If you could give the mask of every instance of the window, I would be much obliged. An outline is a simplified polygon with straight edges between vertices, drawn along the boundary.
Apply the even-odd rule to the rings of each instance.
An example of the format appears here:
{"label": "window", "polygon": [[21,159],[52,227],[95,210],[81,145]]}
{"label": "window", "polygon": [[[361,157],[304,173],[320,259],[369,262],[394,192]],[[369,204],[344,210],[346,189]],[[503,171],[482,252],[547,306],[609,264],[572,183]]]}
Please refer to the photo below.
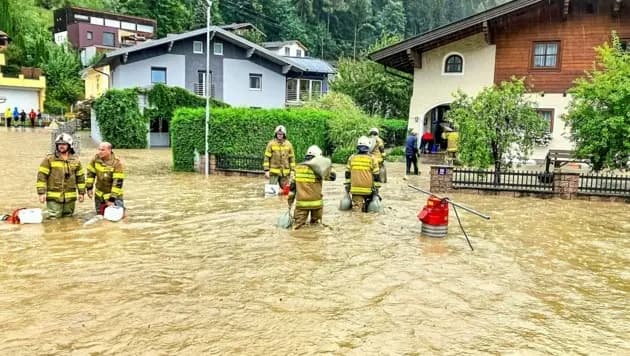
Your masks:
{"label": "window", "polygon": [[93,32],[91,31],[87,31],[86,34],[86,39],[88,40],[92,40],[93,38]]}
{"label": "window", "polygon": [[462,56],[455,54],[448,56],[445,61],[444,72],[445,73],[462,73],[463,71],[463,60]]}
{"label": "window", "polygon": [[302,55],[302,51],[300,49],[296,49],[296,55],[297,57],[301,57]]}
{"label": "window", "polygon": [[89,21],[89,16],[78,14],[74,14],[74,16],[75,20],[82,21]]}
{"label": "window", "polygon": [[214,43],[213,48],[213,54],[216,55],[223,55],[223,44],[221,43]]}
{"label": "window", "polygon": [[104,46],[115,47],[114,33],[108,32],[103,32],[103,44]]}
{"label": "window", "polygon": [[554,110],[552,109],[540,109],[536,111],[538,112],[538,114],[546,121],[549,123],[549,132],[552,133],[553,131],[553,123]]}
{"label": "window", "polygon": [[558,61],[560,42],[535,42],[533,52],[533,68],[541,69],[550,68],[559,68],[559,59]]}
{"label": "window", "polygon": [[317,99],[321,97],[322,91],[322,81],[318,80],[312,80],[311,83],[311,99],[313,100]]}
{"label": "window", "polygon": [[151,83],[155,84],[158,83],[166,84],[167,83],[166,74],[167,70],[165,69],[167,68],[153,67],[151,69]]}
{"label": "window", "polygon": [[121,28],[127,30],[131,30],[135,31],[136,29],[136,24],[128,22],[123,22],[125,21],[121,22]]}
{"label": "window", "polygon": [[193,41],[193,53],[196,54],[202,54],[204,53],[203,48],[203,42],[201,41]]}
{"label": "window", "polygon": [[103,26],[104,24],[104,19],[99,17],[93,17],[93,15],[90,19],[90,22],[91,24]]}
{"label": "window", "polygon": [[258,74],[250,73],[249,76],[249,86],[250,90],[262,90],[262,74]]}
{"label": "window", "polygon": [[626,38],[627,39],[620,39],[620,42],[622,49],[628,52],[630,52],[630,39]]}
{"label": "window", "polygon": [[137,25],[137,29],[139,32],[152,33],[153,33],[154,29],[154,28],[155,27],[146,25],[138,24]]}
{"label": "window", "polygon": [[118,28],[120,27],[120,21],[117,20],[105,19],[105,26],[109,27]]}
{"label": "window", "polygon": [[290,56],[290,49],[289,47],[285,47],[284,50],[284,55],[286,56]]}

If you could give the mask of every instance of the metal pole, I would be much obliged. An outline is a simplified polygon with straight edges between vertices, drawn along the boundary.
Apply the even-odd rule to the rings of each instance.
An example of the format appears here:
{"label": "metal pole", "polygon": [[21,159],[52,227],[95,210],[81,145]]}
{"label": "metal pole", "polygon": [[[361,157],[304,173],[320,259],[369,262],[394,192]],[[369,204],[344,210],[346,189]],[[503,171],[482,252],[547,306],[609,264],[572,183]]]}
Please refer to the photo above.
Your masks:
{"label": "metal pole", "polygon": [[208,152],[209,148],[208,140],[209,130],[210,108],[210,49],[210,34],[211,12],[212,1],[206,0],[207,4],[207,9],[206,13],[207,17],[206,38],[206,70],[205,81],[204,86],[206,98],[205,123],[205,176],[209,176],[209,156]]}
{"label": "metal pole", "polygon": [[445,199],[451,204],[454,206],[459,207],[469,212],[485,219],[489,221],[490,217],[486,215],[476,211],[472,209],[462,205],[454,202],[448,198],[442,198],[430,192],[426,191],[422,189],[409,184],[409,187],[428,195],[437,197],[439,199]]}

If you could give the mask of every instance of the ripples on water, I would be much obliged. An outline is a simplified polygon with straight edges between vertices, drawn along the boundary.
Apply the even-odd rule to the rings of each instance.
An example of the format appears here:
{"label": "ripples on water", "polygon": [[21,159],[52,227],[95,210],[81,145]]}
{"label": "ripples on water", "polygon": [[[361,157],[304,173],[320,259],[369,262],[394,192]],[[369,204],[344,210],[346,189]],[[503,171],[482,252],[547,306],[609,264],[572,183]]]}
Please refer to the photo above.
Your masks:
{"label": "ripples on water", "polygon": [[[121,223],[100,222],[84,227],[82,223],[92,217],[92,201],[77,205],[76,218],[35,225],[0,225],[0,354],[178,354],[406,354],[547,353],[625,354],[629,352],[630,319],[628,315],[630,210],[626,204],[613,203],[456,195],[451,197],[493,217],[487,222],[464,212],[462,218],[476,251],[470,252],[453,215],[448,239],[422,238],[416,215],[426,198],[406,187],[400,164],[389,166],[391,181],[382,190],[387,212],[379,216],[338,212],[336,207],[342,191],[342,181],[325,184],[325,225],[293,232],[274,228],[277,217],[287,207],[283,198],[261,198],[263,179],[203,176],[170,172],[169,150],[118,150],[128,165],[128,179],[125,184],[129,218]],[[34,185],[36,170],[48,146],[46,131],[7,131],[0,127],[0,162],[3,166],[1,211],[38,206]],[[408,182],[427,188],[426,166],[422,175]],[[82,151],[82,161],[85,165],[94,150],[92,146]]]}

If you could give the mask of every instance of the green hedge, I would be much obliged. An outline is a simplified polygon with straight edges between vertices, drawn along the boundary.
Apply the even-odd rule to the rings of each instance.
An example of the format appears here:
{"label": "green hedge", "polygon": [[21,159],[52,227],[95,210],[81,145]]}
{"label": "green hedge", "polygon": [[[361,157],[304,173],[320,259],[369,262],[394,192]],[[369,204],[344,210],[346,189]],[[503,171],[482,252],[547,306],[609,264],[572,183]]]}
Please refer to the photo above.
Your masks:
{"label": "green hedge", "polygon": [[136,89],[130,89],[118,90],[114,89],[108,91],[94,102],[94,108],[96,112],[96,117],[103,140],[111,143],[117,148],[145,148],[147,145],[148,121],[140,112],[138,105],[138,93]]}
{"label": "green hedge", "polygon": [[[287,129],[287,137],[294,147],[296,152],[296,160],[300,161],[310,145],[316,144],[321,147],[326,147],[326,122],[334,115],[330,112],[312,109],[260,109],[238,108],[221,108],[212,110],[209,125],[209,152],[216,154],[240,154],[260,156],[262,170],[263,155],[266,145],[274,136],[274,130],[277,125],[284,125]],[[205,152],[205,110],[200,108],[196,109],[183,108],[176,110],[171,125],[171,141],[174,165],[174,169],[180,171],[193,171],[194,151]]]}
{"label": "green hedge", "polygon": [[[150,108],[145,109],[145,114],[149,119],[160,118],[171,120],[174,112],[177,108],[184,107],[194,108],[197,107],[205,107],[206,103],[206,98],[193,94],[189,91],[183,88],[177,87],[169,87],[163,84],[156,84],[149,90],[143,91],[147,96]],[[229,105],[211,97],[211,108],[229,107]]]}
{"label": "green hedge", "polygon": [[383,119],[380,126],[382,131],[380,135],[383,139],[388,147],[391,147],[405,145],[406,138],[408,134],[408,120],[392,119]]}

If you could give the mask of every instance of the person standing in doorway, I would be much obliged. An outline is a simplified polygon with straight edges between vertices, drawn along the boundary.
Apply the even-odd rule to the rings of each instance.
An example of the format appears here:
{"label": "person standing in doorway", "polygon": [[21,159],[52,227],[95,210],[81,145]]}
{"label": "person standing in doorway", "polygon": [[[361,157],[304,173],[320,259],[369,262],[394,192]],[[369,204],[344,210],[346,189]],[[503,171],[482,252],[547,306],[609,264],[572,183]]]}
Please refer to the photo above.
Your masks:
{"label": "person standing in doorway", "polygon": [[428,130],[424,132],[421,138],[421,151],[426,154],[431,152],[431,150],[434,138],[433,134]]}
{"label": "person standing in doorway", "polygon": [[112,150],[112,144],[108,142],[102,142],[97,149],[97,153],[87,166],[87,174],[86,185],[88,197],[94,198],[96,214],[103,214],[104,207],[114,205],[124,208],[123,193],[123,184],[125,177],[123,164],[120,158],[115,155]]}
{"label": "person standing in doorway", "polygon": [[39,166],[36,185],[40,203],[46,203],[50,218],[59,218],[73,215],[75,208],[75,203],[78,197],[79,202],[83,202],[86,187],[85,182],[85,173],[82,168],[79,158],[75,155],[72,147],[73,139],[69,134],[63,133],[55,139],[55,152],[46,156]]}
{"label": "person standing in doorway", "polygon": [[444,126],[444,132],[441,137],[447,141],[447,147],[445,159],[447,164],[453,165],[457,158],[458,146],[459,138],[459,134],[453,127],[449,126]]}
{"label": "person standing in doorway", "polygon": [[419,154],[418,150],[417,131],[413,128],[406,139],[406,146],[405,150],[406,160],[406,171],[405,178],[410,175],[411,165],[413,164],[414,171],[414,175],[418,175],[418,162],[417,158]]}
{"label": "person standing in doorway", "polygon": [[6,127],[10,127],[12,122],[12,114],[11,110],[9,106],[8,105],[4,113],[5,121],[5,125]]}
{"label": "person standing in doorway", "polygon": [[296,164],[294,150],[292,145],[287,139],[286,127],[279,125],[274,129],[274,139],[268,142],[264,155],[264,159],[263,166],[266,178],[269,179],[269,184],[278,184],[282,188],[290,182],[288,181],[294,177]]}

